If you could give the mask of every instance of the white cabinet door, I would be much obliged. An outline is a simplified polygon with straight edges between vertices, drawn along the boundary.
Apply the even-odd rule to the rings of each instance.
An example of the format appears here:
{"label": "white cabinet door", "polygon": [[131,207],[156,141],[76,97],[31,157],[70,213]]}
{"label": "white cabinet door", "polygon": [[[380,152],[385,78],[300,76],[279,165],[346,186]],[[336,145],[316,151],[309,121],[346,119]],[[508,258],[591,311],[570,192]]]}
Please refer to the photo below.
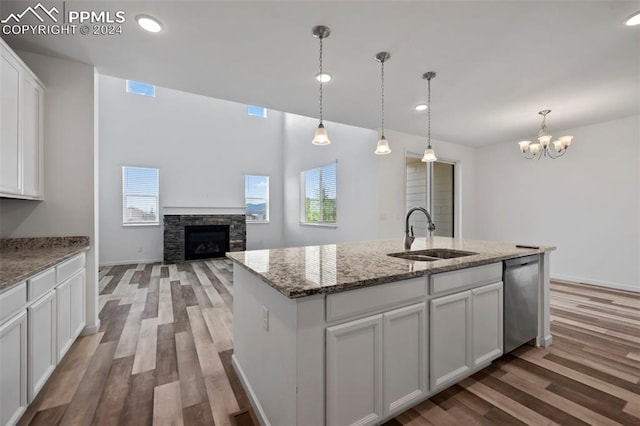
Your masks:
{"label": "white cabinet door", "polygon": [[383,387],[384,411],[385,416],[401,411],[420,399],[428,393],[427,360],[427,333],[426,302],[394,310],[383,315],[384,375]]}
{"label": "white cabinet door", "polygon": [[497,283],[491,284],[472,290],[472,309],[473,313],[472,317],[473,333],[473,353],[474,367],[483,364],[487,363],[501,356],[503,352],[503,285],[501,281]]}
{"label": "white cabinet door", "polygon": [[70,309],[71,303],[71,281],[68,280],[56,287],[56,312],[57,320],[56,337],[57,341],[56,350],[57,362],[60,362],[66,353],[72,342],[71,321]]}
{"label": "white cabinet door", "polygon": [[327,328],[327,350],[326,367],[327,385],[327,424],[331,426],[358,425],[362,426],[377,423],[382,417],[382,389],[381,385],[382,373],[382,315],[375,315],[366,318]]}
{"label": "white cabinet door", "polygon": [[22,101],[20,110],[22,114],[22,155],[23,175],[22,195],[37,198],[42,197],[42,171],[43,141],[42,128],[43,122],[42,118],[43,106],[43,88],[32,78],[27,73],[23,73],[22,86]]}
{"label": "white cabinet door", "polygon": [[19,130],[20,126],[19,102],[20,96],[20,65],[6,48],[0,43],[0,163],[0,193],[21,195],[22,189],[21,151]]}
{"label": "white cabinet door", "polygon": [[70,313],[71,339],[74,340],[82,331],[86,323],[85,316],[85,307],[86,303],[85,298],[85,281],[86,273],[84,268],[83,270],[70,279],[70,293],[71,298],[70,303]]}
{"label": "white cabinet door", "polygon": [[28,358],[28,399],[30,403],[33,400],[56,366],[57,357],[56,322],[56,291],[52,290],[28,308],[29,343]]}
{"label": "white cabinet door", "polygon": [[472,368],[471,345],[471,291],[465,291],[459,293],[431,300],[430,305],[430,334],[431,338],[430,353],[430,374],[431,390],[435,390],[455,381],[460,377],[465,375]]}
{"label": "white cabinet door", "polygon": [[0,425],[14,425],[27,407],[27,315],[25,310],[10,319],[0,327]]}

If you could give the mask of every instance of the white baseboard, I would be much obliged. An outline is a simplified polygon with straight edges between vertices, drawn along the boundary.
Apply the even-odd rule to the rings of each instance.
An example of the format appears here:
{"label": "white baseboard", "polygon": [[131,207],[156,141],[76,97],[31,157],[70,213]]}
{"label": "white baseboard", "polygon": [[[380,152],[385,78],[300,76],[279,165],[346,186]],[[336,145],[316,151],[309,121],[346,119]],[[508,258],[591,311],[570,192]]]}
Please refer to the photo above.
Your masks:
{"label": "white baseboard", "polygon": [[621,290],[629,291],[634,292],[640,292],[640,286],[635,286],[603,281],[595,280],[584,278],[569,276],[552,274],[550,278],[565,281],[588,284],[598,286]]}
{"label": "white baseboard", "polygon": [[234,353],[232,356],[232,364],[237,373],[242,384],[249,397],[250,402],[253,408],[258,420],[262,426],[272,426],[269,422],[265,413],[256,397],[254,392],[237,360],[237,359]]}
{"label": "white baseboard", "polygon": [[97,324],[93,326],[85,326],[81,333],[80,334],[81,336],[93,334],[97,333],[99,331],[101,324],[100,320],[98,318]]}
{"label": "white baseboard", "polygon": [[133,259],[129,260],[124,260],[116,261],[102,262],[98,265],[101,266],[111,266],[131,264],[141,264],[152,263],[163,262],[163,259]]}

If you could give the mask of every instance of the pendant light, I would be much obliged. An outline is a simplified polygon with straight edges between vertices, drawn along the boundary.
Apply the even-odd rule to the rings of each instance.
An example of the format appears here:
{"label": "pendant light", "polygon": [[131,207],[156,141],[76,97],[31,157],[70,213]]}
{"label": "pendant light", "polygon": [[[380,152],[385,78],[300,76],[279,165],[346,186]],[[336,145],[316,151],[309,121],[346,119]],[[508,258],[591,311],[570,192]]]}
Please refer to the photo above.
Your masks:
{"label": "pendant light", "polygon": [[[330,144],[330,141],[323,123],[323,80],[325,79],[319,78],[319,114],[320,122],[314,133],[314,136],[312,142],[315,145],[326,145]],[[322,25],[312,27],[312,34],[319,39],[319,76],[323,76],[323,39],[329,37],[330,33],[330,29]]]}
{"label": "pendant light", "polygon": [[427,148],[424,152],[424,155],[421,161],[424,162],[434,162],[438,160],[433,149],[431,145],[431,88],[430,84],[432,79],[436,77],[436,73],[432,71],[423,74],[422,78],[427,80],[428,84],[428,101],[427,105],[428,123]]}
{"label": "pendant light", "polygon": [[375,57],[377,61],[381,63],[381,137],[377,143],[376,150],[373,152],[377,155],[386,155],[392,152],[391,150],[385,136],[384,131],[384,65],[386,61],[388,61],[391,56],[389,52],[378,52]]}

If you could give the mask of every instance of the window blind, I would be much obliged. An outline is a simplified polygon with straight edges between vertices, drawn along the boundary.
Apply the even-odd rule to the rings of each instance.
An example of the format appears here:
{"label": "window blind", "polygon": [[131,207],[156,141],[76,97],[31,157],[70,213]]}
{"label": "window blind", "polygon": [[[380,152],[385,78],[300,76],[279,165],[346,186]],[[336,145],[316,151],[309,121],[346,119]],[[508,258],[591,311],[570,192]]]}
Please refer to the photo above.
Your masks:
{"label": "window blind", "polygon": [[155,168],[130,167],[126,166],[121,169],[123,169],[123,224],[159,224],[159,170]]}
{"label": "window blind", "polygon": [[304,190],[304,215],[303,222],[308,223],[322,223],[335,224],[337,220],[337,163],[332,163],[321,167],[308,170],[303,172]]}

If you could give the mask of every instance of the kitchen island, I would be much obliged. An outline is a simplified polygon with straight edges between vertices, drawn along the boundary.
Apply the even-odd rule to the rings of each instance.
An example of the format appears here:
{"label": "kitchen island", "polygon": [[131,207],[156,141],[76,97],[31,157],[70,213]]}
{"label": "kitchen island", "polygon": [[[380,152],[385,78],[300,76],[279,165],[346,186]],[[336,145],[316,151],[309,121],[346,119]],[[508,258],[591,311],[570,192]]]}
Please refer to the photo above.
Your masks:
{"label": "kitchen island", "polygon": [[549,256],[554,247],[547,246],[520,248],[514,244],[435,237],[415,240],[411,253],[428,249],[444,258],[413,260],[388,255],[406,255],[401,239],[228,253],[228,257],[234,261],[234,348],[233,363],[262,423],[276,425],[318,425],[379,424],[490,364],[503,353],[503,261],[528,256],[538,257],[539,263],[537,283],[538,307],[535,342],[539,347],[551,344],[549,317]]}

